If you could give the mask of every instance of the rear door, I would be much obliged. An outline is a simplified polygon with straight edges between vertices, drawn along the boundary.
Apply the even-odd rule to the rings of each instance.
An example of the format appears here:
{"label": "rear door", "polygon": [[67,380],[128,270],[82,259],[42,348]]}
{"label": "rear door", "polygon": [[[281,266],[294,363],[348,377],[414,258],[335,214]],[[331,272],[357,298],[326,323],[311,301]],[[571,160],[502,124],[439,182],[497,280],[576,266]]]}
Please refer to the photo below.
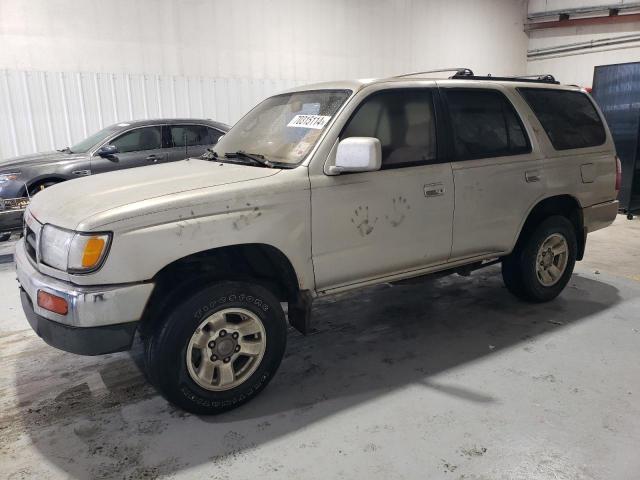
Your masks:
{"label": "rear door", "polygon": [[164,162],[167,157],[166,151],[162,149],[162,126],[149,126],[147,127],[138,127],[127,131],[110,141],[109,144],[118,147],[118,153],[109,157],[102,157],[94,155],[91,160],[91,169],[93,174],[115,170],[150,165],[157,163]]}
{"label": "rear door", "polygon": [[168,145],[168,161],[176,161],[191,157],[197,157],[203,155],[209,147],[214,146],[218,139],[223,133],[210,127],[204,125],[190,124],[177,124],[168,126],[168,134],[167,139]]}
{"label": "rear door", "polygon": [[520,228],[530,209],[544,193],[541,157],[532,146],[531,137],[512,102],[515,93],[506,89],[479,86],[474,88],[452,87],[442,88],[451,127],[453,157],[452,166],[455,189],[455,211],[453,225],[452,261],[508,251],[512,248]]}

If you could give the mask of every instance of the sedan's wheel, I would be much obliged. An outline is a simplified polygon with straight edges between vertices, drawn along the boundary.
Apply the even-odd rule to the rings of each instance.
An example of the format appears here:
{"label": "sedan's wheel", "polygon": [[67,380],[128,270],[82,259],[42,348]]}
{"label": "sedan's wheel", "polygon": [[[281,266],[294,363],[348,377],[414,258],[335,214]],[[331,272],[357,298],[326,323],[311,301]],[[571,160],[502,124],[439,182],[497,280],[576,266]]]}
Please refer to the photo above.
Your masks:
{"label": "sedan's wheel", "polygon": [[158,325],[150,327],[145,340],[147,374],[152,382],[169,401],[192,413],[205,414],[215,414],[237,407],[254,397],[266,386],[277,370],[284,353],[286,342],[287,323],[279,301],[267,290],[259,286],[241,282],[223,282],[204,287],[190,297],[176,303],[175,307],[162,318]]}
{"label": "sedan's wheel", "polygon": [[29,188],[29,196],[33,197],[35,195],[41,191],[45,189],[58,183],[60,182],[52,181],[45,181],[47,182],[43,182],[35,184],[30,187]]}
{"label": "sedan's wheel", "polygon": [[535,230],[507,257],[502,261],[502,273],[505,284],[512,293],[525,300],[536,302],[545,302],[551,300],[561,293],[571,277],[575,263],[577,251],[577,244],[574,226],[566,217],[558,216],[552,216],[541,222]]}
{"label": "sedan's wheel", "polygon": [[220,391],[227,390],[237,387],[246,381],[261,363],[266,347],[266,331],[259,317],[249,310],[234,308],[219,311],[206,318],[196,329],[190,340],[186,354],[186,360],[189,373],[192,379],[203,388],[212,391]]}

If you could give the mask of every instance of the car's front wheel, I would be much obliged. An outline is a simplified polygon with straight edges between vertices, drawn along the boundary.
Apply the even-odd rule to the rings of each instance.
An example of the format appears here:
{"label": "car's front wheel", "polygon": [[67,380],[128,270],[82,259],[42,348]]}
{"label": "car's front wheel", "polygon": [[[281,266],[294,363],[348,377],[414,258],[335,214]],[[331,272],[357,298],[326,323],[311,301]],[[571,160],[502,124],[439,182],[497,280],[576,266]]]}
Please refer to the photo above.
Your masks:
{"label": "car's front wheel", "polygon": [[206,287],[180,303],[168,313],[145,341],[147,373],[151,381],[169,401],[190,412],[198,414],[216,414],[237,407],[254,397],[266,386],[277,370],[285,351],[287,326],[284,313],[277,299],[267,290],[259,286],[241,282],[223,282]]}
{"label": "car's front wheel", "polygon": [[541,222],[516,250],[502,261],[502,274],[504,282],[509,291],[520,298],[534,302],[544,302],[549,301],[558,296],[567,284],[572,274],[576,259],[577,249],[577,244],[575,232],[573,225],[567,218],[560,216],[552,216]]}

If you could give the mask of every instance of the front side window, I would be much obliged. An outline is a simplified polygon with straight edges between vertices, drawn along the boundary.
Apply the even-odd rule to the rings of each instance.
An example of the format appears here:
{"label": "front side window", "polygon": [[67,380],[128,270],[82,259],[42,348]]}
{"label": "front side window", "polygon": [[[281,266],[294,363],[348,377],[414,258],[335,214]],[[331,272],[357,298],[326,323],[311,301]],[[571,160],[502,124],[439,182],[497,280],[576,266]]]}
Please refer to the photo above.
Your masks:
{"label": "front side window", "polygon": [[601,120],[594,106],[586,94],[576,91],[530,88],[520,88],[519,90],[537,117],[548,136],[555,150],[562,150],[591,147],[601,145],[605,142],[606,138],[605,130]]}
{"label": "front side window", "polygon": [[185,147],[185,145],[191,146],[214,145],[221,135],[221,132],[205,126],[199,125],[172,125],[170,128],[170,147]]}
{"label": "front side window", "polygon": [[139,151],[160,149],[162,136],[161,133],[161,127],[149,127],[137,128],[123,134],[110,142],[110,144],[116,146],[120,153],[125,153]]}
{"label": "front side window", "polygon": [[446,89],[446,97],[452,126],[454,147],[457,160],[464,160],[522,154],[532,151],[523,126],[512,105],[502,93],[494,90]]}
{"label": "front side window", "polygon": [[69,153],[85,153],[92,149],[95,146],[101,143],[109,137],[117,132],[121,127],[117,125],[112,125],[101,130],[91,135],[85,139],[69,148]]}
{"label": "front side window", "polygon": [[319,90],[315,91],[304,91],[278,95],[268,98],[252,110],[228,131],[216,145],[213,150],[220,157],[240,151],[251,154],[260,155],[272,162],[291,165],[299,164],[312,149],[326,128],[332,118],[351,94],[351,90]]}
{"label": "front side window", "polygon": [[389,90],[377,92],[366,98],[353,115],[342,132],[341,139],[352,137],[374,137],[380,140],[382,151],[382,168],[385,169],[431,162],[436,159],[436,131],[432,92],[426,89],[406,89],[402,90]]}

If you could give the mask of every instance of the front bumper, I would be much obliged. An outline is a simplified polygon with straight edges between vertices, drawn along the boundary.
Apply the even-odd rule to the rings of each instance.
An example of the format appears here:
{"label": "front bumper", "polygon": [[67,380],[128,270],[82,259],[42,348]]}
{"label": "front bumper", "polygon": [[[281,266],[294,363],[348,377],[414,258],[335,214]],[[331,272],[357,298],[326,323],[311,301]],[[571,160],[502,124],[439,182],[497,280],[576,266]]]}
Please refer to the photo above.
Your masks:
{"label": "front bumper", "polygon": [[[18,231],[22,229],[24,211],[25,213],[25,208],[21,201],[27,199],[4,199],[0,197],[0,232]],[[24,203],[28,203],[28,199],[27,201]]]}
{"label": "front bumper", "polygon": [[[86,355],[95,355],[125,350],[130,347],[138,324],[154,286],[152,283],[129,284],[85,287],[72,284],[41,274],[32,264],[26,253],[23,239],[17,243],[14,255],[18,280],[20,284],[23,309],[31,326],[44,341],[57,348],[74,353]],[[65,299],[69,310],[66,315],[60,315],[43,309],[37,305],[37,294],[39,289]]]}

